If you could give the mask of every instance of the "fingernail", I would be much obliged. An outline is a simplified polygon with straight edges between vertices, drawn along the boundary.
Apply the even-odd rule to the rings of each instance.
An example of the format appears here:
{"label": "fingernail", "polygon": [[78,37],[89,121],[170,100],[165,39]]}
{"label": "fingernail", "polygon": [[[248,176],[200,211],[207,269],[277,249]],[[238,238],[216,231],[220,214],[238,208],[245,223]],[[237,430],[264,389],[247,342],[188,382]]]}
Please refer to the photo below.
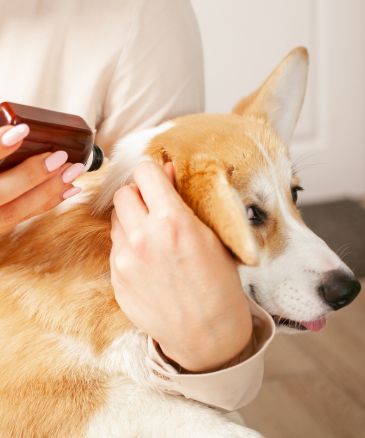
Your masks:
{"label": "fingernail", "polygon": [[62,176],[63,182],[66,183],[70,183],[75,180],[78,176],[84,172],[85,168],[85,166],[81,163],[76,163],[71,166],[67,169],[65,171]]}
{"label": "fingernail", "polygon": [[17,143],[23,139],[29,134],[30,130],[28,125],[24,124],[20,124],[10,129],[4,133],[1,139],[2,144],[9,147],[13,146]]}
{"label": "fingernail", "polygon": [[51,172],[59,168],[64,164],[67,162],[68,154],[64,151],[57,151],[45,159],[45,164],[48,171]]}
{"label": "fingernail", "polygon": [[63,199],[67,199],[71,197],[76,195],[81,192],[82,189],[80,187],[76,187],[76,186],[66,190],[63,194]]}

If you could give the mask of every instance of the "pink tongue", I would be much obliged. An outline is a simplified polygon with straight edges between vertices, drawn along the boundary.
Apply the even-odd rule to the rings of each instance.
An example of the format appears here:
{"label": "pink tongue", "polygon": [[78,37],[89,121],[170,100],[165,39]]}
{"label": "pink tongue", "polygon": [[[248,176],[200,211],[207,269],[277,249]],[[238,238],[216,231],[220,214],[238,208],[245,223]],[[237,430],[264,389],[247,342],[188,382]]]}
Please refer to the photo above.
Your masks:
{"label": "pink tongue", "polygon": [[309,330],[316,332],[322,329],[326,324],[326,320],[324,317],[317,320],[311,321],[301,321],[300,324],[307,328]]}

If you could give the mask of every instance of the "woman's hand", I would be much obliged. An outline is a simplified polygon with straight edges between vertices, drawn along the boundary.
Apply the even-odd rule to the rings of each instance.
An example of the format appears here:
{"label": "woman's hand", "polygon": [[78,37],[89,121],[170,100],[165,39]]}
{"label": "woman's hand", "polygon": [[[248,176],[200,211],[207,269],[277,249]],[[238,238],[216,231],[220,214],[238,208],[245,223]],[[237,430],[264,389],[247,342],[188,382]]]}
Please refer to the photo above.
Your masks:
{"label": "woman's hand", "polygon": [[111,274],[116,300],[132,322],[158,342],[164,354],[187,370],[194,372],[219,368],[236,356],[249,344],[252,332],[252,320],[234,260],[213,232],[198,219],[183,201],[173,187],[173,169],[170,162],[164,167],[169,179],[156,164],[147,162],[139,165],[134,174],[136,185],[122,186],[116,193],[114,199],[115,211],[112,218],[112,231]]}
{"label": "woman's hand", "polygon": [[[73,164],[67,163],[67,153],[63,151],[41,154],[29,158],[17,166],[0,174],[0,235],[10,231],[18,224],[26,219],[42,213],[54,207],[67,198],[79,193],[80,189],[71,184],[73,180],[83,172],[84,166],[80,163]],[[25,124],[14,126],[4,126],[0,128],[0,161],[17,150],[21,145],[23,139],[29,134],[29,127]]]}

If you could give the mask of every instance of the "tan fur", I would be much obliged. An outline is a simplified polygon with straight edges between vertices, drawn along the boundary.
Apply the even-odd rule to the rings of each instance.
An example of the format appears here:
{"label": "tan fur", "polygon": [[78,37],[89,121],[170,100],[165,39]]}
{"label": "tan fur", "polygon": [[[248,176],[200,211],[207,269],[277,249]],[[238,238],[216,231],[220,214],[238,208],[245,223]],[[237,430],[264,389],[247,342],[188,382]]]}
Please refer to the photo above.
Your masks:
{"label": "tan fur", "polygon": [[0,264],[1,268],[0,347],[2,354],[0,358],[0,426],[1,436],[22,436],[20,431],[27,431],[27,436],[81,436],[81,431],[95,410],[103,403],[108,376],[102,374],[97,370],[73,364],[63,352],[60,344],[57,340],[58,335],[66,335],[82,341],[99,354],[120,334],[130,325],[115,301],[109,278],[110,226],[109,213],[103,218],[96,218],[91,215],[92,203],[79,206],[59,216],[54,212],[48,214],[33,224],[27,231],[14,241],[9,237],[1,239]]}
{"label": "tan fur", "polygon": [[[166,154],[176,163],[176,175],[177,189],[185,201],[204,222],[217,232],[226,245],[247,265],[253,265],[257,263],[257,254],[255,242],[252,238],[250,228],[243,210],[243,206],[230,187],[235,187],[235,174],[244,175],[249,179],[251,170],[246,169],[248,163],[255,162],[256,149],[249,138],[244,137],[244,124],[242,118],[233,114],[227,115],[217,115],[199,114],[176,119],[175,127],[156,137],[146,151],[150,155],[157,161],[163,161]],[[237,183],[243,190],[245,183],[240,177]],[[236,163],[240,168],[235,169],[232,163]]]}
{"label": "tan fur", "polygon": [[[93,205],[96,193],[91,193],[89,201],[61,214],[54,211],[36,220],[15,238],[8,235],[0,239],[0,274],[1,278],[0,335],[0,436],[24,436],[65,437],[82,436],[91,417],[105,402],[109,376],[99,370],[74,361],[64,349],[60,340],[65,336],[89,345],[95,355],[100,355],[111,343],[131,325],[115,301],[110,281],[109,265],[110,241],[110,209],[101,215],[93,215]],[[261,111],[255,103],[258,95],[263,99],[260,91],[236,108],[241,113],[249,109],[246,115],[191,115],[176,119],[175,127],[153,139],[146,152],[159,163],[171,159],[175,162],[177,188],[183,198],[198,216],[215,230],[225,244],[246,264],[257,264],[259,248],[269,247],[272,254],[278,253],[285,243],[280,216],[264,230],[252,231],[244,212],[244,206],[254,201],[247,192],[248,184],[257,173],[267,171],[267,164],[262,158],[253,139],[253,135],[267,146],[267,152],[273,161],[281,154],[287,151],[268,122],[265,111]],[[94,186],[92,180],[100,177],[90,175],[87,185]]]}
{"label": "tan fur", "polygon": [[[254,265],[257,261],[257,249],[254,243],[247,249],[252,230],[244,219],[242,211],[243,205],[251,205],[255,201],[248,196],[247,186],[257,173],[267,171],[267,164],[252,139],[254,137],[263,144],[270,159],[275,163],[280,155],[288,157],[288,151],[271,127],[261,116],[250,114],[239,116],[235,114],[197,114],[176,119],[176,125],[166,132],[156,137],[145,151],[157,161],[162,163],[169,159],[176,163],[176,173],[177,189],[185,201],[199,217],[217,233],[223,241],[241,261],[247,265]],[[262,248],[266,248],[273,257],[282,251],[287,239],[282,231],[284,227],[277,208],[274,221],[269,221],[268,225],[254,231],[256,243]],[[287,187],[288,205],[295,216],[300,218],[300,214],[292,202],[289,187]],[[235,199],[229,187],[235,188],[241,200]],[[229,184],[225,188],[217,177],[225,178]],[[297,177],[292,185],[299,183]]]}

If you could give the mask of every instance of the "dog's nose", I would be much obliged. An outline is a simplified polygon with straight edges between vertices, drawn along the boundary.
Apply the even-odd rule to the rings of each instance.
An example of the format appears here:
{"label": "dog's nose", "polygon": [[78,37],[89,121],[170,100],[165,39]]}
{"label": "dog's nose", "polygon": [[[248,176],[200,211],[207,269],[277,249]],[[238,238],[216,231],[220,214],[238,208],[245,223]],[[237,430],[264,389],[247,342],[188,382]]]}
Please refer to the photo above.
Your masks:
{"label": "dog's nose", "polygon": [[325,302],[335,310],[337,310],[347,305],[355,299],[361,288],[360,282],[355,278],[341,271],[335,270],[327,273],[324,281],[318,288],[318,292]]}

